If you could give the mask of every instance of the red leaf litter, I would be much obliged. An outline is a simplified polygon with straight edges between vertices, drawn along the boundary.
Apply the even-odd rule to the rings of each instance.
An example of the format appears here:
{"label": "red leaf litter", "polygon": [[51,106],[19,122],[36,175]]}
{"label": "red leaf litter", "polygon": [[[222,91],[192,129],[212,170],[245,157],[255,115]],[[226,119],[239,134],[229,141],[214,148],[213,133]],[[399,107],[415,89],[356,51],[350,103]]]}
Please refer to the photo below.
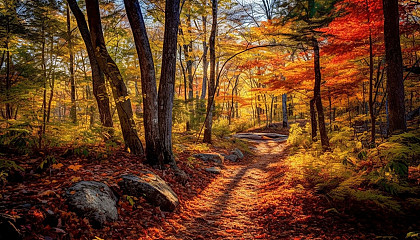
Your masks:
{"label": "red leaf litter", "polygon": [[[249,154],[239,162],[226,162],[220,175],[209,173],[203,170],[213,164],[199,161],[192,161],[190,157],[194,152],[177,152],[178,166],[188,174],[191,179],[184,185],[178,182],[172,170],[157,170],[143,164],[142,160],[120,150],[115,150],[113,154],[103,158],[70,156],[55,159],[62,165],[55,165],[40,173],[28,170],[23,182],[9,182],[0,192],[0,212],[22,218],[19,227],[26,239],[205,239],[369,239],[375,238],[369,227],[362,226],[356,219],[337,214],[330,210],[331,206],[326,198],[316,194],[310,184],[294,178],[293,172],[286,167],[283,162],[288,153],[287,144],[270,141],[262,141],[255,145],[255,155]],[[74,183],[81,180],[92,180],[104,182],[119,194],[120,198],[118,204],[119,220],[108,223],[101,229],[93,229],[86,218],[81,218],[69,210],[64,198],[65,190]],[[145,169],[150,170],[161,176],[173,189],[179,197],[180,205],[174,212],[164,212],[148,203],[142,198],[134,198],[134,206],[120,191],[117,184],[120,175],[129,173],[136,174]],[[41,157],[36,159],[26,158],[13,160],[25,167],[40,161]],[[66,149],[56,149],[58,157]],[[386,225],[378,228],[386,229]]]}

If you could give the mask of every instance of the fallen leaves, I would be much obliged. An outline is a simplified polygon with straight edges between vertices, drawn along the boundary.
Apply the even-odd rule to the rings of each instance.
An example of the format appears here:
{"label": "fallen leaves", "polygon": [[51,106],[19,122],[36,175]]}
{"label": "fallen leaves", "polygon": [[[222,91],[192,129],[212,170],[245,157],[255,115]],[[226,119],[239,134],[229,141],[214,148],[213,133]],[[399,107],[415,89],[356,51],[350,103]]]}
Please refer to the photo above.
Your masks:
{"label": "fallen leaves", "polygon": [[70,169],[74,171],[78,171],[81,167],[82,169],[82,165],[76,164],[77,165],[72,165],[68,166],[68,169]]}
{"label": "fallen leaves", "polygon": [[59,169],[63,167],[64,165],[62,163],[58,163],[56,164],[52,164],[51,168],[52,167],[54,169]]}

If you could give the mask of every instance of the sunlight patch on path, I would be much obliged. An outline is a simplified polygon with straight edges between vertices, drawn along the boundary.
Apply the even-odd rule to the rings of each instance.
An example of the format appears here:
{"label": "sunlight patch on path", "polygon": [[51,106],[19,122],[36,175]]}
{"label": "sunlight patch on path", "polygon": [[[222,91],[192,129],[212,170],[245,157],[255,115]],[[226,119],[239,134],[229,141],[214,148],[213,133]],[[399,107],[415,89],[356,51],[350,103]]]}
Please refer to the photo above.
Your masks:
{"label": "sunlight patch on path", "polygon": [[273,141],[264,141],[256,144],[256,155],[251,163],[244,165],[232,165],[228,166],[223,170],[221,175],[215,179],[202,193],[192,200],[185,202],[182,210],[178,219],[173,222],[173,231],[167,232],[165,239],[253,239],[260,230],[257,225],[250,217],[258,203],[258,191],[259,187],[267,178],[266,168],[272,163],[278,161],[283,150],[283,144]]}

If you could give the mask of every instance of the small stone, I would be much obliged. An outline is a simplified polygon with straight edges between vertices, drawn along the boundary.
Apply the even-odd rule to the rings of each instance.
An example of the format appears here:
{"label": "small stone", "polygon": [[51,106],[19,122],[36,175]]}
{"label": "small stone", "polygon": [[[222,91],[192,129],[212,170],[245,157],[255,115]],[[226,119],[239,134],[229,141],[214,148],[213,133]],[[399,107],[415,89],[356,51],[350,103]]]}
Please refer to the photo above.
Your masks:
{"label": "small stone", "polygon": [[235,162],[238,160],[238,156],[234,154],[230,155],[225,156],[225,160],[226,159],[230,161]]}
{"label": "small stone", "polygon": [[219,164],[223,164],[224,160],[224,158],[221,154],[215,153],[200,153],[198,154],[194,154],[193,157],[200,159],[204,161],[212,161]]}
{"label": "small stone", "polygon": [[25,203],[27,204],[23,204],[22,207],[23,208],[27,208],[28,209],[32,207],[33,206],[29,203]]}
{"label": "small stone", "polygon": [[240,159],[243,159],[244,157],[244,156],[240,149],[236,148],[230,152],[235,155]]}
{"label": "small stone", "polygon": [[210,168],[206,168],[205,171],[216,174],[220,174],[221,173],[221,169],[217,167],[208,167]]}

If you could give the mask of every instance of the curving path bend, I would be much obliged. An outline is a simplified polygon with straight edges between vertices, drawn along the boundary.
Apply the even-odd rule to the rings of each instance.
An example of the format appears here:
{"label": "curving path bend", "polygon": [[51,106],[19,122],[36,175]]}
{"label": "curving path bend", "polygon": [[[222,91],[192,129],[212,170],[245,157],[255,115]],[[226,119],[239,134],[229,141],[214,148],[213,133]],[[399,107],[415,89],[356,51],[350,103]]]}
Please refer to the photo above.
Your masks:
{"label": "curving path bend", "polygon": [[255,152],[255,156],[252,160],[240,165],[228,165],[216,179],[199,195],[184,204],[183,210],[179,218],[175,220],[173,231],[166,232],[165,239],[254,239],[260,230],[251,217],[255,211],[259,201],[258,196],[259,186],[264,183],[268,176],[267,169],[273,164],[282,160],[284,156],[284,141],[259,139],[254,139]]}

